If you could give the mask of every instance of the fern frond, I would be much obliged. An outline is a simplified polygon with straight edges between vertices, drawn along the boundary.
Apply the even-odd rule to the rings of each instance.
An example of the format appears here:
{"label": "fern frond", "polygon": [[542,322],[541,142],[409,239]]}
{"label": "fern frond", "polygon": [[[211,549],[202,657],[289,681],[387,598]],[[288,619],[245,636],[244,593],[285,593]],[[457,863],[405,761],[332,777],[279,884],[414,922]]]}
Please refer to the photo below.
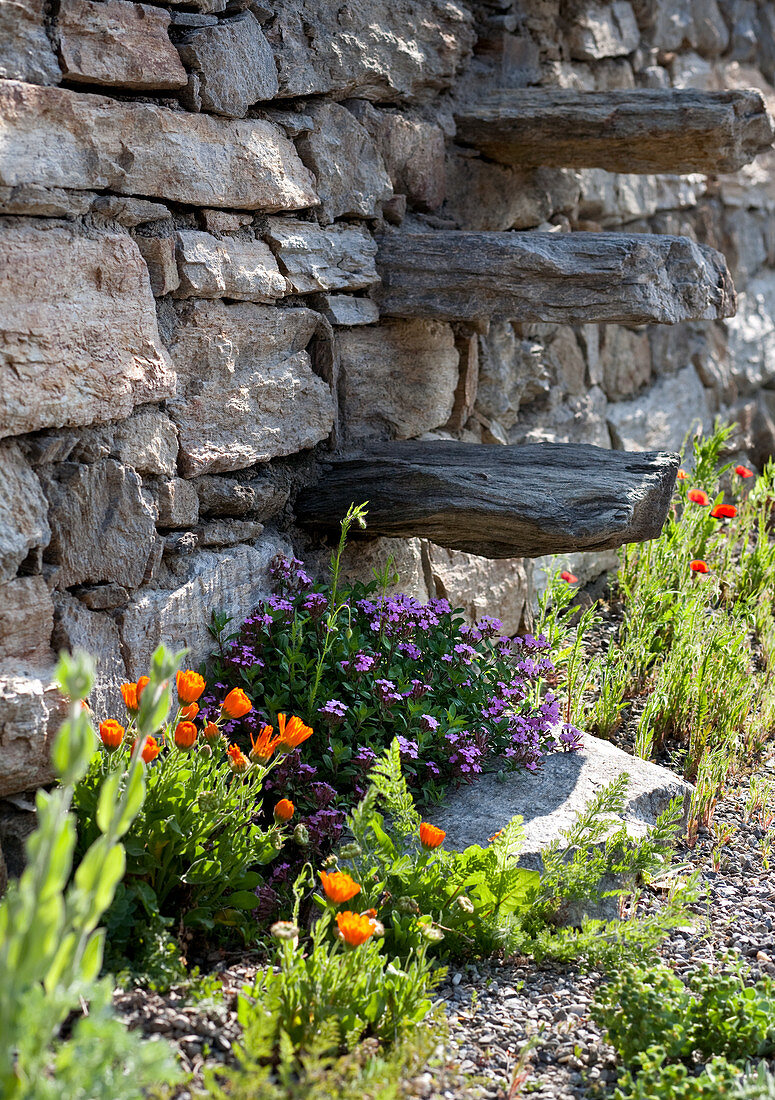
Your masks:
{"label": "fern frond", "polygon": [[391,819],[393,827],[402,837],[417,836],[421,820],[402,773],[399,743],[395,738],[390,746],[373,766],[369,776],[374,789],[382,801]]}

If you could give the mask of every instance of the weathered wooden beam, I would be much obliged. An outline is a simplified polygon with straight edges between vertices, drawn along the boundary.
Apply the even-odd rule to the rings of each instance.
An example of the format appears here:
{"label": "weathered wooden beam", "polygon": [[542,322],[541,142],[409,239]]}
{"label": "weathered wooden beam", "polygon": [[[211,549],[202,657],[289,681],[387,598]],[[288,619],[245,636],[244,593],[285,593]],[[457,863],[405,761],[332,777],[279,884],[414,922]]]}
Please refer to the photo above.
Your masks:
{"label": "weathered wooden beam", "polygon": [[705,92],[692,89],[634,89],[590,92],[548,87],[495,92],[460,109],[456,114],[457,140],[473,146],[492,159],[519,167],[594,167],[616,172],[643,173],[734,172],[773,145],[773,125],[761,93],[756,90]]}
{"label": "weathered wooden beam", "polygon": [[492,446],[443,441],[384,443],[361,452],[327,460],[320,483],[303,491],[296,502],[296,514],[301,523],[335,530],[350,504],[368,501],[367,536],[424,537],[442,546],[491,558],[530,557],[562,552],[608,549],[657,537],[665,520],[678,468],[679,455],[665,452],[624,453],[580,444],[538,444],[527,446]]}
{"label": "weathered wooden beam", "polygon": [[461,320],[497,317],[514,321],[580,324],[589,322],[666,323],[731,316],[735,313],[736,295],[724,258],[718,251],[684,237],[650,234],[432,231],[416,233],[394,232],[381,236],[377,267],[383,283],[375,295],[383,315]]}

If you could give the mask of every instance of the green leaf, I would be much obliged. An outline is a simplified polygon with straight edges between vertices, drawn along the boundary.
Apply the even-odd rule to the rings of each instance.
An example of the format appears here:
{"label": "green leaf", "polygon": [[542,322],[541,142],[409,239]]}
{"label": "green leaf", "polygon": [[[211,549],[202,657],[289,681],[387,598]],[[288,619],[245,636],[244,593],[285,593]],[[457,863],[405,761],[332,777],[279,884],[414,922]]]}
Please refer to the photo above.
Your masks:
{"label": "green leaf", "polygon": [[122,837],[130,827],[142,807],[145,798],[146,786],[144,769],[138,765],[130,769],[128,783],[124,796],[124,805],[116,829],[117,838]]}
{"label": "green leaf", "polygon": [[103,927],[93,932],[88,941],[79,966],[80,978],[87,983],[95,981],[99,974],[102,964],[106,931]]}
{"label": "green leaf", "polygon": [[105,834],[109,829],[115,812],[121,780],[121,773],[116,771],[110,773],[103,781],[100,792],[96,816],[97,825],[101,833]]}
{"label": "green leaf", "polygon": [[258,899],[254,892],[246,890],[240,890],[224,898],[224,904],[230,906],[244,910],[250,911],[256,908],[258,904]]}

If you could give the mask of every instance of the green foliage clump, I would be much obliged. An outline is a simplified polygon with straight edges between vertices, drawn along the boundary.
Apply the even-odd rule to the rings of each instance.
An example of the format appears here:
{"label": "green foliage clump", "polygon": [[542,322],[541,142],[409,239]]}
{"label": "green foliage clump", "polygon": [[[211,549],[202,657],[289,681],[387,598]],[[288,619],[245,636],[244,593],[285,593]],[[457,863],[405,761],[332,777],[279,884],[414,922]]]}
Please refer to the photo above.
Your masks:
{"label": "green foliage clump", "polygon": [[[125,870],[124,837],[140,809],[145,793],[145,780],[138,750],[125,774],[107,777],[96,793],[95,816],[97,834],[78,863],[69,886],[76,843],[76,822],[70,810],[74,787],[87,770],[95,736],[88,712],[81,707],[93,680],[93,663],[86,657],[60,657],[57,675],[64,694],[70,698],[69,713],[54,742],[51,759],[61,784],[51,792],[37,792],[38,825],[27,843],[27,866],[18,882],[11,884],[0,906],[0,1094],[3,1100],[108,1100],[119,1095],[126,1100],[140,1100],[147,1085],[176,1079],[169,1047],[159,1042],[144,1042],[131,1035],[111,1011],[112,983],[97,980],[102,963],[105,930],[97,927]],[[166,682],[174,666],[162,650],[155,653],[143,708],[138,718],[138,736],[142,742],[159,712],[166,713],[170,701]],[[72,1013],[77,1018],[69,1034],[63,1029]]]}
{"label": "green foliage clump", "polygon": [[775,982],[766,976],[754,984],[747,983],[741,967],[728,962],[715,972],[704,964],[682,979],[662,963],[646,967],[624,964],[597,993],[591,1013],[621,1057],[624,1065],[616,1093],[616,1100],[688,1100],[734,1096],[767,1097],[774,1082],[763,1066],[756,1073],[749,1069],[752,1060],[772,1056],[775,1049]]}
{"label": "green foliage clump", "polygon": [[[759,478],[741,477],[731,463],[721,463],[720,457],[732,429],[720,426],[709,436],[694,439],[691,467],[677,483],[673,506],[659,539],[622,549],[618,586],[625,613],[618,637],[611,646],[605,666],[608,681],[590,712],[592,732],[610,733],[625,705],[625,697],[648,691],[648,701],[638,723],[636,752],[647,758],[669,741],[682,746],[685,775],[694,781],[707,754],[722,751],[728,764],[757,750],[775,729],[775,702],[768,675],[775,632],[772,597],[775,584],[775,544],[770,529],[775,497],[775,464],[769,462]],[[765,668],[754,656],[753,638],[761,642]],[[707,572],[692,571],[691,562],[704,562]],[[720,514],[717,507],[730,508],[731,515]]]}
{"label": "green foliage clump", "polygon": [[364,1039],[354,1049],[343,1054],[335,1053],[331,1026],[324,1025],[308,1050],[299,1056],[286,1041],[275,1051],[275,1028],[265,1014],[253,1016],[245,1032],[237,1066],[206,1075],[207,1092],[211,1100],[332,1100],[397,1100],[416,1095],[412,1080],[424,1070],[444,1028],[443,1015],[436,1014],[425,1024],[403,1034],[391,1045],[380,1044],[376,1039]]}
{"label": "green foliage clump", "polygon": [[546,849],[542,874],[517,865],[523,839],[521,820],[516,817],[484,847],[475,844],[458,853],[439,847],[429,851],[420,846],[420,818],[402,775],[399,748],[395,743],[371,771],[372,787],[347,821],[351,842],[340,847],[335,860],[360,883],[359,906],[378,909],[390,949],[402,956],[427,939],[441,957],[483,957],[499,951],[574,960],[582,955],[602,966],[621,958],[647,957],[670,929],[687,921],[686,906],[696,899],[696,884],[690,879],[656,915],[607,921],[584,918],[580,927],[559,927],[571,901],[596,901],[605,896],[631,895],[637,883],[665,869],[677,831],[681,811],[674,801],[644,837],[633,841],[614,820],[623,808],[626,795],[626,776],[599,793],[578,817],[561,840]]}
{"label": "green foliage clump", "polygon": [[[169,718],[165,712],[154,729],[153,757],[147,764],[145,799],[125,837],[126,869],[106,920],[109,933],[110,963],[114,968],[142,971],[157,985],[164,986],[185,976],[170,930],[181,922],[187,927],[206,931],[233,927],[246,938],[257,931],[251,913],[258,905],[255,890],[264,880],[257,868],[274,860],[288,838],[292,828],[280,820],[266,826],[261,816],[264,780],[282,758],[282,747],[278,745],[273,759],[252,760],[228,747],[221,730],[225,714],[204,726],[183,721],[183,699]],[[94,753],[84,776],[74,785],[73,808],[78,824],[77,856],[84,854],[99,832],[97,810],[103,784],[124,785],[133,758],[131,749],[142,713],[128,708],[126,729],[112,723],[122,734],[119,747],[93,742]],[[177,747],[176,732],[183,724],[194,744]],[[146,688],[140,699],[141,708],[146,696]]]}

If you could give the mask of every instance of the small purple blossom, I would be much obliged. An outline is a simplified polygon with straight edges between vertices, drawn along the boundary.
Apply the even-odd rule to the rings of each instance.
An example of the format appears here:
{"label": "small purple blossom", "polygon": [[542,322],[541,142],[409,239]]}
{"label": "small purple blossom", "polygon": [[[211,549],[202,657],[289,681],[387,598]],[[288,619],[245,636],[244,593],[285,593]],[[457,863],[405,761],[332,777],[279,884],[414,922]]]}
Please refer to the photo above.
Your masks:
{"label": "small purple blossom", "polygon": [[352,666],[358,674],[362,674],[371,670],[375,662],[374,656],[361,652],[357,652],[352,661]]}
{"label": "small purple blossom", "polygon": [[316,593],[312,592],[307,594],[302,601],[302,609],[314,620],[321,618],[325,612],[328,605],[328,598],[322,593]]}
{"label": "small purple blossom", "polygon": [[401,755],[414,760],[418,759],[418,744],[398,734],[397,739]]}
{"label": "small purple blossom", "polygon": [[395,683],[388,679],[376,679],[374,685],[380,702],[388,709],[398,702],[402,701],[403,697],[396,689]]}
{"label": "small purple blossom", "polygon": [[439,721],[431,715],[423,714],[420,720],[420,725],[422,730],[430,732],[436,732],[439,727]]}
{"label": "small purple blossom", "polygon": [[330,699],[322,707],[318,708],[318,712],[323,716],[332,728],[335,728],[342,724],[348,708],[346,704],[336,699]]}

